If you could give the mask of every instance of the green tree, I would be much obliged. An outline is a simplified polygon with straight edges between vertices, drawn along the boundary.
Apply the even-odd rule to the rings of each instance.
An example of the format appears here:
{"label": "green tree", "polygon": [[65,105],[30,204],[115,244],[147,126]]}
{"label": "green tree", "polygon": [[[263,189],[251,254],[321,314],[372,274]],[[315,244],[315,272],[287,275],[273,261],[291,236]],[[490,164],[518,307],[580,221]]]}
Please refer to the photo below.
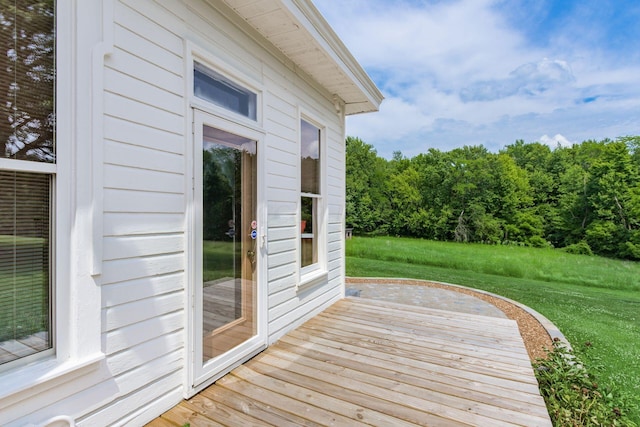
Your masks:
{"label": "green tree", "polygon": [[387,173],[387,162],[383,159],[378,157],[376,152],[371,145],[364,143],[360,138],[348,137],[346,141],[346,222],[348,227],[352,227],[357,232],[367,232],[386,233],[389,227],[388,223],[389,201],[386,191],[388,178]]}
{"label": "green tree", "polygon": [[55,128],[54,99],[55,70],[54,51],[55,34],[52,30],[54,26],[54,1],[18,1],[0,0],[0,46],[3,53],[0,58],[0,158],[13,158],[27,160],[51,162],[55,159],[54,134]]}
{"label": "green tree", "polygon": [[490,153],[484,146],[466,146],[446,152],[433,149],[409,159],[397,150],[390,161],[378,158],[372,147],[359,141],[348,140],[347,213],[354,224],[367,224],[363,229],[387,231],[391,233],[432,239],[495,244],[509,242],[537,246],[563,247],[573,245],[590,245],[597,254],[640,260],[640,137],[624,137],[617,140],[588,141],[568,147],[551,148],[537,142],[529,143],[519,140],[497,153]]}

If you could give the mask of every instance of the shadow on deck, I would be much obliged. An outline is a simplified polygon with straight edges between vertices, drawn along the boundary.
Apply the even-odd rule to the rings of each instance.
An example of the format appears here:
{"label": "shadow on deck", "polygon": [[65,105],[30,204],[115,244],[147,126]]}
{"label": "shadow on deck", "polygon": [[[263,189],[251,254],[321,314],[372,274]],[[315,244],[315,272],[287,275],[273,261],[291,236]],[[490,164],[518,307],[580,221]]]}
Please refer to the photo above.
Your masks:
{"label": "shadow on deck", "polygon": [[149,426],[177,426],[258,425],[293,426],[340,425],[348,426],[367,425],[407,426],[412,425],[445,426],[552,426],[515,321],[507,319],[481,316],[358,298],[346,298],[285,336],[262,353],[225,376],[199,394],[175,407],[152,422]]}

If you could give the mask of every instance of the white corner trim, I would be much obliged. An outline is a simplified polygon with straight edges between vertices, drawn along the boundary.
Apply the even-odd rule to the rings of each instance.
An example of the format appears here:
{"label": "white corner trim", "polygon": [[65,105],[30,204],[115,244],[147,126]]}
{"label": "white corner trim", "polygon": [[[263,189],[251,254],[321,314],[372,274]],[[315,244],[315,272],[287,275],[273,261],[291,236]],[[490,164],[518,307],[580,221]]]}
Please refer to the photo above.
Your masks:
{"label": "white corner trim", "polygon": [[90,274],[94,276],[100,275],[102,271],[103,245],[103,168],[104,152],[103,148],[104,142],[104,72],[105,58],[112,54],[114,49],[114,0],[102,0],[102,40],[92,48],[91,65],[91,143],[92,150],[91,187],[91,212],[92,247]]}

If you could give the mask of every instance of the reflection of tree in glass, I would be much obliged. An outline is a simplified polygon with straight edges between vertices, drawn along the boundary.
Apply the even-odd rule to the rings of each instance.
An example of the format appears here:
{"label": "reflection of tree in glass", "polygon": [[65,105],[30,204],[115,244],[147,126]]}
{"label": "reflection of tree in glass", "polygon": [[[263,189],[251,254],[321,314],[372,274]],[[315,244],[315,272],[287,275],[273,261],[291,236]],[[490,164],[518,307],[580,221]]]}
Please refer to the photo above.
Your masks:
{"label": "reflection of tree in glass", "polygon": [[236,150],[224,147],[215,147],[203,151],[203,208],[204,212],[203,231],[203,239],[208,240],[229,240],[229,236],[224,234],[229,231],[229,220],[233,220],[233,211],[235,176]]}
{"label": "reflection of tree in glass", "polygon": [[37,1],[33,0],[0,0],[0,100],[0,157],[47,162],[55,162],[54,132],[55,128],[54,96],[55,74],[55,51],[54,0]]}

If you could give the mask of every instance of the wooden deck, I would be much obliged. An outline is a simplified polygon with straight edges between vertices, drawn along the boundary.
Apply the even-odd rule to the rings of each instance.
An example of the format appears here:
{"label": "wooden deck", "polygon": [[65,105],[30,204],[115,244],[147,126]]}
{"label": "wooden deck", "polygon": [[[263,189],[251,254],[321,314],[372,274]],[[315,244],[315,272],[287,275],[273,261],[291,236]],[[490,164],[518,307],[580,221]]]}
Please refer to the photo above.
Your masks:
{"label": "wooden deck", "polygon": [[0,342],[0,365],[17,359],[19,358],[28,356],[51,348],[49,336],[47,332],[42,331],[16,340],[9,340]]}
{"label": "wooden deck", "polygon": [[351,426],[365,425],[396,426],[426,425],[431,426],[552,426],[515,321],[356,298],[346,298],[286,336],[250,361],[234,370],[194,398],[183,402],[152,422],[150,426],[181,426],[188,422],[192,426],[245,425],[302,426],[332,425]]}

